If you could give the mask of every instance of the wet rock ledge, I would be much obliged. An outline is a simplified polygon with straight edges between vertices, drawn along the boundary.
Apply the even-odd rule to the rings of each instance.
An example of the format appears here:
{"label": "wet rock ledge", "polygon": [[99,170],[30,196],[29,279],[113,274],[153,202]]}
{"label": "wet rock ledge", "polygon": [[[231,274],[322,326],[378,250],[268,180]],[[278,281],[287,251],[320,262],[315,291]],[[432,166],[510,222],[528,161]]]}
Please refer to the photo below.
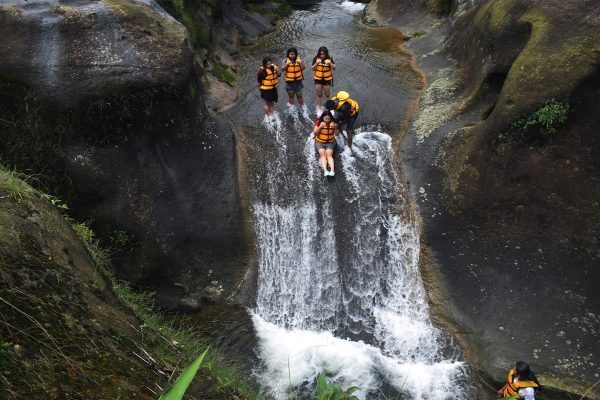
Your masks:
{"label": "wet rock ledge", "polygon": [[[548,388],[543,398],[553,397],[551,388],[570,392],[572,397],[580,397],[600,378],[598,343],[600,328],[600,241],[600,160],[598,156],[600,119],[594,105],[600,93],[600,11],[593,1],[576,2],[523,0],[452,1],[448,9],[434,13],[426,2],[376,0],[368,8],[365,19],[399,27],[414,36],[407,46],[418,55],[420,67],[427,73],[428,87],[421,95],[419,109],[400,153],[423,219],[423,241],[431,257],[423,257],[425,270],[435,268],[445,284],[443,312],[454,321],[458,336],[465,342],[478,375],[497,386],[510,365],[519,359],[530,362]],[[598,386],[586,393],[586,398],[600,399]]]}

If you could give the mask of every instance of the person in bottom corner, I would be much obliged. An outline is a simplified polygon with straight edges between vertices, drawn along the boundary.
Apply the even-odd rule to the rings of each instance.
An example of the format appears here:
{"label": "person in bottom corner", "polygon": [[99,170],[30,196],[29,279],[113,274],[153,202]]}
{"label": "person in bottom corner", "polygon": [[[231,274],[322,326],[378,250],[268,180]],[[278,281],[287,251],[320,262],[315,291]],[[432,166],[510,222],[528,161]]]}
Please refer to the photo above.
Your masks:
{"label": "person in bottom corner", "polygon": [[529,365],[523,361],[519,361],[515,365],[509,372],[507,379],[507,382],[497,393],[499,397],[505,398],[518,395],[517,399],[524,400],[535,400],[535,394],[541,387],[541,386],[534,373],[530,369]]}
{"label": "person in bottom corner", "polygon": [[272,59],[266,56],[263,60],[262,64],[257,73],[258,86],[261,94],[261,98],[265,101],[264,109],[267,116],[271,117],[274,113],[274,105],[278,100],[278,94],[277,90],[278,84],[278,78],[281,74],[278,70],[276,66],[272,64]]}
{"label": "person in bottom corner", "polygon": [[294,47],[290,47],[287,51],[286,57],[280,70],[285,71],[286,90],[288,94],[288,103],[293,106],[294,104],[294,97],[296,97],[298,102],[299,107],[303,107],[304,103],[302,91],[303,87],[303,71],[306,67],[298,55],[297,49]]}
{"label": "person in bottom corner", "polygon": [[326,106],[328,110],[332,110],[336,112],[336,119],[339,125],[340,131],[345,125],[346,129],[348,146],[352,150],[352,140],[355,126],[359,111],[359,104],[355,100],[351,99],[349,93],[345,91],[339,91],[331,100],[326,102]]}
{"label": "person in bottom corner", "polygon": [[335,176],[334,162],[333,155],[336,144],[334,135],[337,135],[339,131],[336,123],[329,111],[325,111],[315,122],[313,130],[315,144],[315,148],[319,154],[320,160],[319,160],[325,176]]}

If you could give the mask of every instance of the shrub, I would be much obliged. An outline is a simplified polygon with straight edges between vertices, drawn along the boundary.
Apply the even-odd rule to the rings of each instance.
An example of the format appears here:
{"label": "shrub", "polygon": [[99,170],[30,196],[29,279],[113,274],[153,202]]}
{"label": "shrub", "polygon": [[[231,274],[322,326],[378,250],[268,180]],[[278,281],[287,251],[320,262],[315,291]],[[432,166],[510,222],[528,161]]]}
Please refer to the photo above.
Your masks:
{"label": "shrub", "polygon": [[523,137],[529,127],[543,127],[550,134],[555,134],[558,126],[564,124],[567,119],[570,106],[568,102],[563,102],[553,99],[548,101],[540,108],[528,117],[514,120],[507,131],[500,132],[496,138],[496,143],[505,143],[515,136],[519,136]]}
{"label": "shrub", "polygon": [[345,390],[341,386],[329,383],[326,379],[325,375],[322,372],[317,379],[316,393],[316,400],[358,400],[358,398],[352,394],[360,389],[357,387],[351,387]]}

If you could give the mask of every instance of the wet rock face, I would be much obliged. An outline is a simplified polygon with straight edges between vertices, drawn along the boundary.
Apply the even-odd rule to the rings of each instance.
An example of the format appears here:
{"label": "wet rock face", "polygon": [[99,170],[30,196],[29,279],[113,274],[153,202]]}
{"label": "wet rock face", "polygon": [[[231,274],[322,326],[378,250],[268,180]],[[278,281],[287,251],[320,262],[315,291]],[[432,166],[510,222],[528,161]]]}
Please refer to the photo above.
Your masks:
{"label": "wet rock face", "polygon": [[226,123],[214,119],[207,111],[192,72],[193,55],[188,30],[151,1],[106,0],[99,2],[18,2],[0,7],[0,31],[5,39],[0,45],[0,153],[5,164],[45,176],[42,180],[48,190],[67,201],[77,218],[92,220],[94,228],[108,244],[118,249],[114,256],[119,276],[156,292],[159,299],[166,307],[200,308],[205,301],[222,301],[230,295],[245,267],[246,246],[238,196],[233,135]]}
{"label": "wet rock face", "polygon": [[[600,162],[598,157],[600,120],[591,100],[600,94],[600,11],[593,1],[582,2],[506,0],[460,2],[449,20],[440,21],[440,28],[430,27],[424,37],[408,44],[415,50],[426,49],[421,62],[428,74],[429,85],[421,99],[421,106],[405,145],[405,165],[425,222],[426,243],[434,250],[451,294],[454,316],[469,343],[475,347],[475,359],[482,373],[501,381],[507,368],[519,358],[530,362],[548,385],[581,394],[598,379],[597,333],[600,329],[598,283],[600,219],[598,197],[600,193]],[[519,121],[528,119],[553,98],[570,105],[565,123],[556,125],[556,132],[539,125],[514,133]],[[600,399],[600,394],[593,390],[587,396]]]}
{"label": "wet rock face", "polygon": [[0,49],[0,75],[26,82],[36,89],[36,94],[58,106],[71,107],[86,99],[103,97],[124,88],[144,88],[150,86],[179,86],[188,78],[192,54],[187,30],[152,1],[108,0],[88,3],[53,1],[29,2],[20,0],[3,6],[0,10],[0,33],[3,39]]}

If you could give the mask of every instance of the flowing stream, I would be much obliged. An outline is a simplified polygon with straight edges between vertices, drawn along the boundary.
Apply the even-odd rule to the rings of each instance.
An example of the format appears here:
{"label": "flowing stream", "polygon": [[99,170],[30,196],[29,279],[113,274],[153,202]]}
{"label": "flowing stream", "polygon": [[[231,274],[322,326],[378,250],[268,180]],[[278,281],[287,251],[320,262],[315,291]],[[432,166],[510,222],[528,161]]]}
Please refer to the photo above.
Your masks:
{"label": "flowing stream", "polygon": [[[432,324],[428,302],[418,267],[419,236],[405,188],[396,172],[392,137],[407,118],[417,78],[409,69],[406,56],[381,42],[395,38],[360,26],[357,17],[364,5],[347,1],[326,1],[310,10],[296,12],[256,46],[243,55],[246,67],[241,71],[246,96],[229,114],[243,133],[241,141],[253,160],[248,173],[251,179],[254,222],[257,239],[259,268],[257,305],[251,312],[259,341],[257,351],[261,363],[255,370],[266,392],[280,399],[290,398],[290,390],[300,398],[308,398],[318,373],[325,372],[330,380],[345,387],[357,386],[359,398],[446,399],[470,399],[467,368],[450,336]],[[355,137],[353,153],[346,149],[343,138],[338,138],[335,178],[323,178],[312,142],[308,138],[314,119],[314,93],[310,72],[306,70],[305,93],[308,109],[287,108],[285,91],[280,87],[279,114],[273,122],[262,118],[255,77],[256,68],[264,56],[271,55],[278,65],[286,47],[298,46],[300,56],[309,63],[320,45],[327,45],[338,66],[333,93],[343,88],[361,103],[360,128]]]}

